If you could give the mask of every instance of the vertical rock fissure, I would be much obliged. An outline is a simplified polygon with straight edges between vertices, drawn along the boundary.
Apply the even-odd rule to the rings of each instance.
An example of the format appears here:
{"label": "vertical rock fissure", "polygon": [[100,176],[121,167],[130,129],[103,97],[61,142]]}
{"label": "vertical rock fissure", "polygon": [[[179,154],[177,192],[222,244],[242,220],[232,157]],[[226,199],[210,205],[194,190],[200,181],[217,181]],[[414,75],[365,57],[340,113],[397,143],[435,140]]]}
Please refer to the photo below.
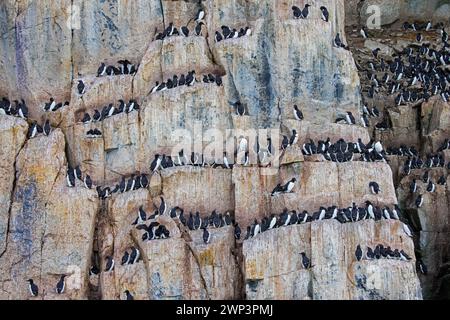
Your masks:
{"label": "vertical rock fissure", "polygon": [[198,256],[191,244],[191,243],[185,240],[185,242],[190,251],[194,258],[194,260],[198,268],[198,270],[202,285],[206,293],[208,299],[211,300],[211,296],[208,289],[205,278],[204,277],[200,263],[199,257]]}
{"label": "vertical rock fissure", "polygon": [[8,214],[7,227],[5,234],[5,246],[4,250],[0,253],[0,260],[7,250],[8,244],[8,237],[10,228],[11,218],[11,212],[14,199],[15,189],[16,191],[17,177],[17,171],[16,167],[17,159],[20,153],[23,149],[25,145],[26,141],[26,139],[19,148],[19,150],[16,155],[15,158],[13,166],[14,170],[13,184],[11,189],[10,198],[10,202],[8,210]]}

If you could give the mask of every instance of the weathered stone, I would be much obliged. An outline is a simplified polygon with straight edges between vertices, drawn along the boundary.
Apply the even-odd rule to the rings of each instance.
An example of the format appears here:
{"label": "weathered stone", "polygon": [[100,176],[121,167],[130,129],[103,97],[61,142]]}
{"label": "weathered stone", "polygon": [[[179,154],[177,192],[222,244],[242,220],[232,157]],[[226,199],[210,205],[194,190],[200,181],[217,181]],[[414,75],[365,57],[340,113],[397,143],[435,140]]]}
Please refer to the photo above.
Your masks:
{"label": "weathered stone", "polygon": [[[64,136],[60,130],[56,130],[48,137],[40,136],[28,141],[17,157],[16,166],[17,174],[11,209],[10,224],[5,252],[0,259],[1,269],[7,271],[0,275],[2,286],[0,297],[12,299],[27,299],[29,295],[26,279],[33,278],[40,288],[39,299],[55,299],[54,289],[61,274],[68,275],[65,294],[59,298],[83,299],[87,297],[87,273],[91,252],[95,218],[98,207],[98,200],[94,190],[88,190],[79,184],[74,188],[68,188],[66,184],[66,172],[67,164],[64,152]],[[61,195],[65,196],[61,202]]]}
{"label": "weathered stone", "polygon": [[0,256],[4,253],[6,246],[6,240],[10,215],[11,196],[13,192],[15,173],[15,166],[16,158],[25,141],[27,126],[26,122],[20,119],[7,116],[0,116],[0,175],[1,179],[0,186]]}
{"label": "weathered stone", "polygon": [[[388,244],[393,248],[402,249],[412,254],[414,249],[413,241],[405,235],[399,222],[395,221],[376,222],[372,220],[354,223],[340,224],[334,219],[302,225],[284,227],[268,231],[248,241],[244,241],[243,248],[247,299],[422,299],[420,285],[416,276],[414,262],[395,261],[384,259],[372,261],[366,260],[356,261],[355,250],[358,244],[366,251],[368,246],[373,248],[379,243]],[[312,267],[306,271],[302,265],[300,252],[305,252],[310,259]]]}

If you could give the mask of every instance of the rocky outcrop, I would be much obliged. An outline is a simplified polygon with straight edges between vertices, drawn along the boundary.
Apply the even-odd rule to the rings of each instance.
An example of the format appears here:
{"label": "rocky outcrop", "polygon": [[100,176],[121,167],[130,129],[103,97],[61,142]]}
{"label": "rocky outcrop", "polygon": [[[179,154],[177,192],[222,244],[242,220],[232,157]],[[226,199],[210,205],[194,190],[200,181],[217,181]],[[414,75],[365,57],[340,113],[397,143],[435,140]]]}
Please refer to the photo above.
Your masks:
{"label": "rocky outcrop", "polygon": [[5,116],[0,116],[0,174],[1,178],[0,189],[0,203],[2,204],[0,207],[0,258],[3,254],[6,247],[6,240],[10,215],[11,197],[14,186],[14,177],[16,157],[24,144],[27,130],[27,125],[25,121]]}
{"label": "rocky outcrop", "polygon": [[[413,147],[417,150],[419,158],[426,162],[427,156],[439,154],[444,158],[444,166],[430,168],[412,169],[409,175],[405,174],[405,165],[410,155],[399,156],[395,155],[388,156],[388,163],[392,169],[395,187],[400,207],[404,210],[410,222],[414,232],[415,251],[417,260],[422,261],[428,269],[426,275],[419,272],[424,299],[448,298],[448,214],[449,210],[448,197],[448,150],[439,153],[439,149],[450,136],[449,127],[449,104],[444,102],[438,94],[425,101],[396,105],[395,100],[396,94],[389,94],[381,86],[371,99],[367,93],[362,94],[368,108],[377,107],[380,112],[380,117],[371,117],[369,130],[373,138],[381,141],[389,148]],[[400,52],[416,41],[416,31],[405,32],[395,23],[391,28],[384,28],[380,30],[369,30],[369,39],[362,39],[357,28],[347,28],[347,34],[356,63],[359,68],[363,92],[367,92],[371,85],[364,70],[370,61],[374,61],[371,50],[380,47],[380,57],[389,62],[393,54]],[[432,1],[426,4],[426,8],[414,1],[401,2],[400,16],[395,18],[401,23],[408,18],[411,12],[420,12],[420,16],[415,14],[414,21],[427,21],[437,6],[437,2]],[[435,29],[437,22],[446,20],[432,20],[434,28],[429,31],[423,31],[424,41],[432,46],[439,46],[441,42],[440,31]],[[429,172],[430,177],[436,188],[435,192],[427,192],[427,183],[421,182],[425,172]],[[391,11],[392,2],[374,1],[365,2],[364,6],[376,2]],[[385,118],[389,127],[383,131],[374,127]],[[418,188],[417,193],[411,193],[410,186],[413,179],[417,180]],[[419,195],[423,196],[424,202],[422,207],[418,208],[415,202]],[[380,79],[385,75],[378,69],[374,74]],[[441,176],[447,182],[444,186],[437,183]]]}
{"label": "rocky outcrop", "polygon": [[[409,262],[385,259],[357,261],[355,255],[356,247],[359,243],[365,252],[367,247],[373,248],[379,243],[387,243],[394,248],[402,249],[412,253],[414,249],[413,241],[404,234],[400,222],[381,222],[367,221],[343,224],[330,220],[303,225],[291,226],[268,231],[250,240],[244,242],[243,249],[244,258],[246,294],[249,299],[330,299],[334,300],[349,299],[361,300],[406,299],[421,299],[420,285],[416,276],[414,260]],[[302,264],[302,251],[311,259],[311,268],[305,269]]]}
{"label": "rocky outcrop", "polygon": [[[101,232],[104,240],[100,247],[102,261],[108,256],[113,256],[116,262],[116,266],[113,272],[102,272],[100,282],[103,299],[119,299],[123,294],[124,290],[130,290],[136,299],[230,299],[238,297],[238,279],[237,268],[234,254],[234,233],[231,227],[210,230],[211,234],[211,243],[207,245],[203,244],[202,231],[189,232],[179,222],[166,217],[159,217],[156,221],[166,226],[170,233],[170,239],[142,241],[143,232],[136,229],[132,224],[136,217],[138,208],[142,206],[147,212],[152,212],[153,204],[148,190],[141,189],[133,192],[113,197],[109,205],[108,212],[110,224],[103,228]],[[142,260],[134,264],[119,265],[125,251],[131,252],[130,247],[139,248]]]}
{"label": "rocky outcrop", "polygon": [[[15,184],[12,200],[9,227],[5,250],[0,259],[1,269],[6,271],[0,275],[1,290],[0,297],[4,299],[26,299],[29,295],[26,279],[32,278],[41,290],[38,299],[83,299],[87,297],[87,273],[89,269],[95,218],[99,206],[95,191],[79,186],[72,188],[67,188],[65,175],[67,164],[64,152],[64,136],[60,130],[55,130],[49,137],[41,136],[28,141],[17,156]],[[56,296],[55,291],[56,284],[63,273],[67,275],[65,295]]]}

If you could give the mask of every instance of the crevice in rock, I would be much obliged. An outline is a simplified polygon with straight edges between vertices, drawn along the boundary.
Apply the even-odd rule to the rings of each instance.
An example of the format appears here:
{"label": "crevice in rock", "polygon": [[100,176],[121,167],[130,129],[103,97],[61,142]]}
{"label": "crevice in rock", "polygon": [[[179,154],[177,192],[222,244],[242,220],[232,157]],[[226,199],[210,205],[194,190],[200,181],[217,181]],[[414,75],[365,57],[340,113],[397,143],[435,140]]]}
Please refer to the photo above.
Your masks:
{"label": "crevice in rock", "polygon": [[22,151],[24,148],[27,141],[27,139],[24,140],[24,141],[18,149],[20,150],[16,153],[15,159],[13,165],[14,170],[13,183],[11,190],[10,197],[10,202],[8,210],[8,212],[7,229],[5,233],[5,246],[4,250],[0,253],[0,260],[5,253],[6,253],[8,246],[8,236],[10,232],[11,214],[12,207],[14,199],[14,196],[17,186],[18,179],[17,174],[18,174],[17,167],[17,162],[19,155]]}
{"label": "crevice in rock", "polygon": [[204,290],[205,290],[207,297],[208,300],[211,300],[211,297],[203,274],[202,271],[200,264],[200,262],[197,254],[191,242],[185,241],[185,243],[189,249],[193,256],[196,263],[201,281]]}
{"label": "crevice in rock", "polygon": [[181,234],[181,239],[183,239],[187,247],[190,251],[192,255],[197,266],[202,286],[206,293],[208,299],[211,300],[211,298],[205,279],[203,275],[198,256],[193,246],[192,245],[192,239],[189,233],[186,228],[180,224],[180,221],[175,221],[175,224],[179,230]]}

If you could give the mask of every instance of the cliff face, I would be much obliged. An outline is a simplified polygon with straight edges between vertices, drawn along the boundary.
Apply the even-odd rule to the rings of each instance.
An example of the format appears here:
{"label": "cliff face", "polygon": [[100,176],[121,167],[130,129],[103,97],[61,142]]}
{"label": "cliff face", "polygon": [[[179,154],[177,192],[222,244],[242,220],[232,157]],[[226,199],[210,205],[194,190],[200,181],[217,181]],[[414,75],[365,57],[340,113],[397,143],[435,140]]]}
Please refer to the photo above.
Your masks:
{"label": "cliff face", "polygon": [[[346,44],[344,0],[312,1],[308,19],[292,19],[291,1],[112,1],[4,1],[0,6],[0,97],[26,100],[31,118],[41,124],[48,119],[53,129],[49,136],[25,137],[30,122],[0,114],[0,170],[2,182],[0,189],[0,299],[28,299],[26,279],[32,278],[39,287],[39,299],[122,299],[126,289],[137,299],[420,299],[422,294],[416,271],[413,240],[404,234],[402,222],[395,220],[366,220],[342,224],[333,219],[277,228],[245,241],[246,228],[254,221],[287,210],[315,212],[320,206],[345,208],[370,201],[375,205],[392,207],[398,203],[391,168],[383,162],[362,162],[356,154],[353,161],[344,163],[326,161],[318,156],[303,156],[301,149],[311,139],[368,143],[372,136],[360,124],[361,106],[360,81],[351,51],[332,46],[336,33]],[[204,154],[207,160],[222,160],[222,153],[207,152],[214,134],[220,146],[225,145],[230,160],[235,151],[234,140],[259,133],[262,149],[266,144],[266,136],[272,135],[275,149],[282,135],[291,136],[293,129],[298,133],[298,142],[287,150],[279,161],[282,166],[236,165],[231,168],[188,166],[172,167],[153,173],[149,167],[156,154],[170,154],[183,138],[189,150]],[[143,232],[133,225],[141,205],[149,217],[161,204],[161,196],[169,209],[177,206],[205,218],[214,210],[222,214],[229,213],[242,229],[241,240],[235,240],[233,225],[208,229],[212,239],[205,245],[202,230],[190,231],[177,218],[173,219],[166,214],[155,219],[170,232],[170,238],[143,241]],[[120,99],[138,101],[141,110],[112,116],[100,122],[84,124],[81,120],[86,112],[91,114]],[[373,248],[379,244],[407,252],[412,260],[385,259],[356,261],[356,245]],[[95,186],[113,187],[123,179],[137,174],[147,174],[150,181],[147,187],[99,199]],[[192,85],[149,94],[155,83],[195,70],[199,82]],[[138,66],[137,74],[95,77],[100,63],[114,64],[121,59],[127,59]],[[78,179],[74,188],[66,186],[67,165],[81,167],[82,174],[92,177],[94,189],[86,189]],[[216,42],[213,35],[223,24],[238,29],[249,26],[252,35]],[[156,41],[154,37],[172,22],[179,28],[189,20],[190,37],[175,36]],[[270,196],[276,185],[294,177],[298,180],[292,193]],[[201,7],[206,12],[202,36],[193,36],[195,23],[192,19]],[[44,112],[42,106],[50,97],[71,103],[55,112]],[[140,258],[136,263],[121,265],[122,256],[133,248],[140,250]],[[357,118],[356,125],[336,124],[335,119],[349,111]],[[62,274],[66,274],[66,291],[61,295],[55,295],[55,285]],[[204,74],[222,75],[222,85],[201,82]],[[377,181],[383,192],[373,195],[368,186],[370,181]],[[247,113],[237,117],[232,103],[241,102]],[[321,20],[320,5],[326,6],[330,14],[330,22]],[[292,105],[297,105],[304,115],[303,121],[295,120]],[[95,140],[85,134],[96,127],[103,135]],[[301,251],[311,259],[312,268],[303,268]],[[80,95],[76,89],[79,79],[86,85],[86,92]],[[109,256],[115,259],[114,271],[106,271]],[[100,269],[99,275],[89,272],[93,264]],[[305,1],[298,1],[297,5],[303,8]],[[250,150],[256,141],[249,139]]]}
{"label": "cliff face", "polygon": [[[417,152],[417,156],[392,154],[388,156],[400,207],[404,210],[411,224],[414,235],[416,257],[427,266],[426,274],[419,273],[425,299],[448,299],[449,295],[449,215],[450,209],[448,185],[449,153],[441,148],[450,136],[449,103],[443,101],[440,95],[436,95],[425,101],[421,98],[417,101],[398,104],[395,100],[399,92],[391,93],[382,85],[375,93],[373,98],[369,97],[368,90],[373,84],[367,76],[369,61],[375,61],[372,52],[376,47],[381,49],[379,57],[390,63],[392,57],[397,56],[409,48],[424,46],[438,50],[442,44],[440,29],[436,24],[441,23],[448,30],[449,17],[448,13],[449,5],[446,1],[353,1],[355,6],[346,8],[347,13],[354,18],[347,19],[347,36],[359,70],[364,101],[368,108],[377,107],[381,115],[370,120],[369,131],[373,137],[383,141],[385,145],[394,149],[414,147]],[[365,21],[364,9],[373,4],[378,4],[382,8],[389,7],[392,14],[387,21],[382,20],[383,28],[368,30],[369,38],[364,40],[359,33],[360,23]],[[432,30],[404,30],[401,25],[406,21],[420,23],[432,22]],[[426,164],[427,158],[438,155],[442,157],[444,166]],[[421,159],[424,164],[407,170],[407,162],[412,159]],[[424,176],[427,172],[435,189],[432,193],[427,189],[429,182],[424,182]],[[378,130],[375,125],[383,120],[387,120],[388,126],[387,130]],[[378,69],[374,73],[380,81],[385,73]],[[423,205],[419,208],[415,202],[421,194],[423,198]],[[414,193],[410,188],[414,180],[418,186]],[[416,38],[419,33],[424,36],[420,43]],[[413,91],[419,89],[422,85],[411,86]]]}

